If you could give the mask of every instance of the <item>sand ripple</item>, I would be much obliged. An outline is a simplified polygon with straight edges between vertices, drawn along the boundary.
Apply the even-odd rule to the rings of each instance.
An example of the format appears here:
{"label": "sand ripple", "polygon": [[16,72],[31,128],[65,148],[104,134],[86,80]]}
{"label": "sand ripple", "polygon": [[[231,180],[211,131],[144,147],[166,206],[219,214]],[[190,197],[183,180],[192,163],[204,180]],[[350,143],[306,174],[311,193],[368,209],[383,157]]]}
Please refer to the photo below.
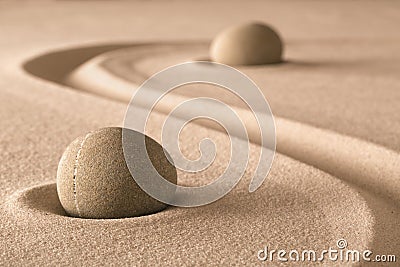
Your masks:
{"label": "sand ripple", "polygon": [[[175,251],[180,263],[188,263],[189,258],[213,250],[209,255],[218,256],[235,252],[240,260],[254,257],[254,252],[264,245],[251,243],[248,248],[243,250],[243,244],[253,240],[263,240],[272,246],[276,245],[282,248],[311,246],[321,248],[343,237],[355,248],[371,247],[377,250],[398,250],[399,190],[400,157],[397,152],[363,140],[282,118],[276,117],[278,152],[314,167],[311,167],[280,155],[275,162],[268,182],[255,194],[248,194],[243,184],[221,201],[199,209],[185,209],[169,208],[164,212],[145,217],[116,220],[85,220],[66,217],[59,205],[54,184],[35,187],[14,194],[7,204],[8,216],[22,225],[26,224],[26,218],[35,216],[35,227],[41,229],[39,234],[49,237],[44,228],[44,221],[48,222],[65,236],[81,235],[86,239],[96,242],[95,231],[102,235],[105,245],[113,242],[109,230],[116,236],[125,235],[124,239],[146,240],[146,246],[153,246],[161,251]],[[128,102],[133,91],[148,75],[147,71],[142,72],[135,67],[137,63],[144,69],[157,71],[168,65],[177,63],[176,55],[189,60],[195,50],[193,59],[200,58],[206,47],[203,43],[193,47],[193,44],[145,44],[139,45],[125,44],[121,45],[109,45],[54,52],[29,61],[24,66],[25,70],[41,78],[124,102]],[[197,251],[195,247],[182,250],[177,244],[179,237],[173,236],[176,232],[187,233],[188,237],[183,246],[196,243],[201,252]],[[122,250],[132,249],[132,244],[106,248],[115,255],[122,255]],[[128,257],[138,259],[152,256],[140,254],[149,252],[136,247]],[[60,70],[47,71],[55,66],[51,63],[66,58],[69,63]],[[155,51],[163,55],[164,61],[160,62],[146,55]],[[125,61],[115,60],[131,55],[132,50],[136,51],[134,67],[130,57]],[[176,93],[173,97],[176,101],[183,100],[190,95]],[[191,185],[197,182],[181,174],[180,179]],[[222,133],[209,130],[213,136],[222,140]],[[53,236],[53,243],[62,247],[61,240]],[[168,237],[161,241],[154,237],[161,234]],[[86,233],[82,230],[88,225],[94,229]],[[157,111],[164,112],[172,107],[167,105]],[[75,240],[76,246],[83,246],[79,240]],[[137,69],[133,74],[123,72]],[[176,53],[176,45],[183,48]],[[239,108],[241,104],[231,103]],[[169,256],[163,253],[160,258]],[[148,231],[137,231],[144,228]],[[118,48],[125,49],[113,51]]]}

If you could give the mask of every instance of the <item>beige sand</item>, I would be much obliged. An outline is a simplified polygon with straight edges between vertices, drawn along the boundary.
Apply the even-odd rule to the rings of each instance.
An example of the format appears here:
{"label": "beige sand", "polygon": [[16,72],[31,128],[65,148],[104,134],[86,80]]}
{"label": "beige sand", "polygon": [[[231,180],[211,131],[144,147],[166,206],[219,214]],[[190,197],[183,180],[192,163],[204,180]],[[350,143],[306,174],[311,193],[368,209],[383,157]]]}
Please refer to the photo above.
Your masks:
{"label": "beige sand", "polygon": [[[289,5],[259,2],[246,6],[249,12],[242,12],[244,4],[237,2],[230,3],[232,15],[226,17],[211,16],[204,23],[203,16],[210,9],[224,11],[226,6],[225,2],[210,3],[207,8],[199,3],[173,2],[154,9],[155,3],[140,2],[115,4],[107,2],[59,2],[27,3],[23,9],[16,4],[1,2],[0,7],[0,29],[8,38],[1,43],[0,90],[1,197],[3,201],[0,210],[1,262],[7,265],[28,264],[117,264],[224,265],[241,264],[254,265],[258,263],[256,252],[266,246],[284,249],[323,249],[335,246],[336,239],[345,238],[352,249],[371,249],[376,253],[393,254],[399,251],[399,153],[398,97],[398,58],[391,54],[398,45],[398,4],[394,2],[332,3],[300,2]],[[58,49],[104,44],[111,41],[122,44],[202,40],[199,50],[183,49],[184,57],[203,57],[204,40],[209,40],[220,30],[238,20],[255,19],[265,20],[277,27],[288,42],[287,57],[293,62],[272,68],[243,69],[263,88],[268,88],[267,96],[275,114],[293,120],[277,119],[278,135],[278,151],[291,157],[277,154],[270,176],[259,190],[249,195],[247,190],[258,149],[256,144],[252,145],[251,162],[245,177],[232,192],[220,201],[207,206],[193,209],[169,208],[153,215],[127,219],[109,220],[87,220],[65,217],[56,196],[55,180],[58,160],[63,150],[75,137],[102,126],[120,125],[126,108],[125,104],[71,89],[63,83],[65,71],[76,67],[73,55],[84,60],[121,46],[100,48],[59,58],[51,63],[54,73],[40,79],[28,75],[21,67],[27,59]],[[223,133],[195,125],[189,125],[182,135],[183,154],[196,157],[197,138],[209,135],[221,148],[217,162],[202,175],[178,174],[178,181],[190,185],[212,181],[224,168],[227,140]],[[169,62],[181,60],[171,51],[168,62],[160,53],[160,64],[155,57],[134,66],[142,79]],[[159,141],[158,126],[165,116],[160,113],[153,116],[149,134]],[[105,87],[119,80],[106,71]],[[32,64],[36,71],[41,74],[47,67]],[[355,101],[362,91],[365,103]],[[337,46],[328,46],[335,43],[344,50],[338,53]],[[328,130],[355,136],[349,137]],[[348,59],[334,58],[339,54]],[[317,129],[306,124],[328,129]],[[337,110],[346,111],[339,116]]]}

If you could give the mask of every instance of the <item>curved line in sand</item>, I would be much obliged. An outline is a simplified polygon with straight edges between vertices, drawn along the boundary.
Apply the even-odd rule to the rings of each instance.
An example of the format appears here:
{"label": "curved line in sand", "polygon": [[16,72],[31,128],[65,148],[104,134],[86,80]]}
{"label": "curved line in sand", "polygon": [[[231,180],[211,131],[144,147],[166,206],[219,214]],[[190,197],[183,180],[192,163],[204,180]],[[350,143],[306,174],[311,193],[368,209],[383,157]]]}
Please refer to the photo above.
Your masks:
{"label": "curved line in sand", "polygon": [[22,64],[22,67],[27,73],[45,80],[54,82],[59,84],[66,85],[64,82],[65,76],[84,62],[105,52],[126,47],[130,47],[134,44],[104,44],[104,45],[81,47],[57,50],[50,52],[45,52],[28,60]]}
{"label": "curved line in sand", "polygon": [[[283,118],[275,117],[277,128],[277,151],[281,153],[322,170],[338,178],[354,184],[361,188],[375,193],[380,197],[394,203],[397,208],[400,204],[400,185],[397,180],[400,173],[400,154],[388,149],[372,143],[358,139]],[[121,48],[158,44],[124,44],[122,45],[109,45],[70,49],[46,54],[24,63],[24,69],[35,76],[112,99],[128,103],[134,91],[139,85],[120,78],[101,67],[101,63],[108,57],[108,52]],[[237,108],[239,114],[246,119],[250,140],[255,143],[259,143],[257,131],[258,127],[252,119],[252,115],[246,110]],[[176,94],[171,98],[166,98],[162,105],[158,107],[157,111],[168,114],[170,109],[188,98]],[[66,65],[55,64],[67,60]]]}
{"label": "curved line in sand", "polygon": [[34,56],[22,63],[22,68],[28,73],[36,77],[49,81],[64,85],[68,85],[65,81],[66,76],[82,64],[89,60],[107,52],[113,51],[124,48],[144,47],[148,47],[164,45],[180,45],[185,44],[189,45],[194,44],[198,44],[198,42],[182,42],[178,43],[174,42],[152,43],[151,42],[143,43],[128,43],[109,43],[92,45],[62,48],[56,49],[52,51],[44,51],[42,54]]}

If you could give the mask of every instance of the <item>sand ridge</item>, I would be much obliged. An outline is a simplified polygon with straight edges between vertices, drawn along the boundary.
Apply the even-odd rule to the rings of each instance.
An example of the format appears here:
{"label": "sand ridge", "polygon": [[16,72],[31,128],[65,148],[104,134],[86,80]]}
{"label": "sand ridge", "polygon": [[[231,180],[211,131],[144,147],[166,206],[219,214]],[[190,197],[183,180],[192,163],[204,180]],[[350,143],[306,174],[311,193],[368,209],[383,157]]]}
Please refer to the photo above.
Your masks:
{"label": "sand ridge", "polygon": [[[289,44],[306,44],[310,41],[322,43],[340,43],[347,39],[360,40],[389,40],[385,46],[397,45],[398,3],[384,0],[381,5],[371,1],[334,3],[301,1],[290,6],[272,2],[254,2],[245,13],[241,2],[230,2],[232,16],[210,16],[207,21],[202,20],[210,7],[193,2],[172,2],[155,9],[153,2],[126,2],[116,5],[106,2],[58,2],[26,3],[22,9],[20,3],[0,2],[0,29],[8,38],[7,42],[0,42],[2,61],[0,65],[0,126],[0,153],[2,160],[0,167],[0,195],[3,201],[0,207],[1,262],[5,264],[22,265],[78,264],[93,265],[115,264],[214,265],[257,265],[256,252],[266,245],[276,248],[310,248],[321,249],[335,245],[336,239],[345,238],[352,248],[371,248],[377,253],[396,253],[399,249],[399,212],[396,202],[381,197],[386,183],[396,181],[398,154],[393,135],[398,128],[395,123],[396,114],[385,113],[396,106],[397,96],[386,93],[399,84],[393,74],[398,69],[389,63],[387,74],[374,79],[353,75],[340,85],[361,85],[369,94],[374,91],[368,86],[371,82],[383,88],[382,97],[393,97],[382,112],[394,119],[383,122],[394,126],[389,139],[369,138],[358,124],[354,124],[350,131],[345,133],[385,145],[385,148],[329,131],[305,127],[304,122],[323,128],[333,129],[317,123],[316,109],[323,103],[311,97],[307,103],[314,109],[293,122],[282,120],[278,123],[278,140],[282,152],[304,161],[303,153],[312,153],[307,163],[318,167],[313,167],[278,153],[271,173],[264,185],[252,195],[247,192],[249,173],[234,191],[225,198],[211,205],[194,209],[170,208],[154,215],[118,220],[87,220],[65,217],[58,204],[54,185],[58,160],[63,150],[74,138],[99,127],[121,124],[126,105],[108,99],[74,90],[64,83],[58,84],[49,81],[48,77],[37,78],[24,72],[21,66],[30,58],[61,48],[65,50],[90,44],[100,45],[111,41],[126,44],[178,40],[210,40],[216,32],[238,20],[248,20],[257,17],[276,25]],[[335,81],[322,74],[310,75],[318,65],[323,72],[342,73],[351,62],[324,65],[307,62],[303,64],[281,65],[287,71],[304,67],[304,72],[297,75],[276,74],[274,82],[265,79],[260,68],[252,76],[258,84],[280,84],[284,88],[295,82],[311,96],[307,88],[314,84],[327,86],[323,81]],[[354,148],[355,160],[365,146],[369,152],[352,166],[346,165],[332,176],[317,168],[329,167],[343,145]],[[286,106],[275,105],[278,114],[290,118],[295,113],[301,114],[294,95],[287,94],[281,95],[276,87],[274,93]],[[187,130],[185,138],[198,134],[209,135],[221,145],[225,144],[225,134],[192,124]],[[207,173],[199,177],[205,181],[212,179],[223,170],[223,158]],[[373,182],[377,175],[386,182],[376,187],[363,184],[364,176],[352,178],[366,167],[367,181]],[[72,70],[79,66],[71,57],[59,57],[48,66],[57,66],[60,61],[66,60],[65,69]],[[74,55],[85,60],[120,47],[109,47],[90,54]],[[226,11],[226,1],[216,1],[210,4],[214,10]],[[149,63],[141,61],[148,71],[138,70],[146,76],[154,70],[154,61]],[[195,185],[197,180],[180,172],[180,179]],[[364,65],[362,73],[376,73],[377,67]],[[64,79],[65,72],[55,68],[55,80]],[[186,142],[185,153],[194,154],[192,146],[195,141]],[[309,56],[310,51],[297,45],[298,55]],[[323,147],[315,150],[308,146],[313,138]],[[386,194],[396,199],[397,182]],[[163,113],[154,113],[155,126],[163,120]],[[360,53],[367,55],[371,46],[358,46]],[[376,49],[368,54],[378,57],[386,50]],[[323,159],[325,145],[331,145],[330,153]],[[362,65],[364,61],[355,57],[352,65]],[[371,155],[386,156],[382,161],[374,160]],[[39,74],[46,75],[48,69],[38,69]],[[288,9],[298,11],[287,18]],[[379,70],[388,62],[378,61]],[[296,135],[307,136],[310,131],[308,138],[297,140]],[[280,72],[282,67],[277,67],[271,72]],[[335,117],[327,121],[334,126]],[[205,21],[196,26],[193,21]],[[186,24],[195,31],[187,31]],[[336,168],[331,169],[324,170],[333,173]],[[308,79],[301,79],[308,72]],[[132,16],[134,10],[140,15]],[[347,155],[341,159],[346,163]],[[355,14],[354,9],[363,11]],[[142,30],[151,27],[152,31]]]}

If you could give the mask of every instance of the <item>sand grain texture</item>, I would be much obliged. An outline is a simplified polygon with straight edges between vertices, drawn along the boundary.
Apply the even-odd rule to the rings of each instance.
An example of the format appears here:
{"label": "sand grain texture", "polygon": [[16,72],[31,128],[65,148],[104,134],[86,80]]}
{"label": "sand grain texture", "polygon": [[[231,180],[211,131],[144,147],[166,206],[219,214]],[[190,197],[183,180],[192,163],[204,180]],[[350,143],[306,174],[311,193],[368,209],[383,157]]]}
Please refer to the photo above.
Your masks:
{"label": "sand grain texture", "polygon": [[[121,127],[107,127],[88,133],[84,137],[79,137],[69,145],[60,160],[57,172],[57,191],[61,204],[69,215],[74,217],[99,219],[133,217],[151,214],[165,209],[167,205],[156,200],[143,191],[134,180],[126,163],[123,150],[123,132]],[[134,151],[141,151],[135,141],[142,137],[146,145],[148,154],[144,151],[133,155],[129,160],[137,172],[143,173],[146,179],[152,179],[152,173],[144,157],[148,156],[157,173],[173,184],[177,184],[177,176],[175,167],[170,164],[164,153],[162,146],[150,138],[146,138],[140,133],[134,131],[124,130],[124,138],[132,144]]]}
{"label": "sand grain texture", "polygon": [[[106,264],[147,265],[258,265],[257,252],[266,245],[276,249],[325,249],[335,246],[338,239],[345,238],[351,249],[370,249],[379,254],[394,254],[400,251],[399,216],[399,169],[400,131],[398,105],[400,91],[398,45],[399,3],[391,1],[335,2],[300,1],[291,3],[257,2],[247,5],[241,2],[230,2],[230,16],[204,16],[211,9],[226,14],[226,1],[217,1],[207,4],[180,1],[167,3],[141,2],[69,2],[65,1],[26,3],[2,1],[0,5],[0,31],[2,35],[0,45],[0,156],[0,198],[0,262],[5,265],[102,265]],[[131,87],[162,68],[185,59],[200,59],[206,55],[207,44],[220,30],[237,23],[256,19],[269,23],[277,28],[287,43],[285,57],[289,62],[274,66],[240,68],[258,84],[266,95],[277,118],[278,152],[270,174],[259,190],[249,195],[248,185],[257,160],[258,144],[252,144],[250,162],[245,176],[234,190],[220,201],[203,207],[188,209],[170,207],[161,212],[136,218],[103,220],[91,220],[67,217],[57,199],[55,181],[58,161],[65,148],[75,138],[100,127],[121,125],[126,107],[125,101]],[[181,134],[182,154],[195,158],[198,154],[197,146],[200,137],[207,136],[214,140],[219,150],[215,163],[204,172],[194,175],[178,172],[178,181],[190,186],[210,182],[223,172],[229,147],[226,134],[191,123]],[[160,140],[159,126],[166,117],[161,109],[152,116],[148,134],[156,140]],[[98,76],[102,86],[90,77],[100,69],[105,76]],[[109,88],[117,83],[121,93],[110,94]],[[182,93],[175,96],[185,98],[189,95]]]}

